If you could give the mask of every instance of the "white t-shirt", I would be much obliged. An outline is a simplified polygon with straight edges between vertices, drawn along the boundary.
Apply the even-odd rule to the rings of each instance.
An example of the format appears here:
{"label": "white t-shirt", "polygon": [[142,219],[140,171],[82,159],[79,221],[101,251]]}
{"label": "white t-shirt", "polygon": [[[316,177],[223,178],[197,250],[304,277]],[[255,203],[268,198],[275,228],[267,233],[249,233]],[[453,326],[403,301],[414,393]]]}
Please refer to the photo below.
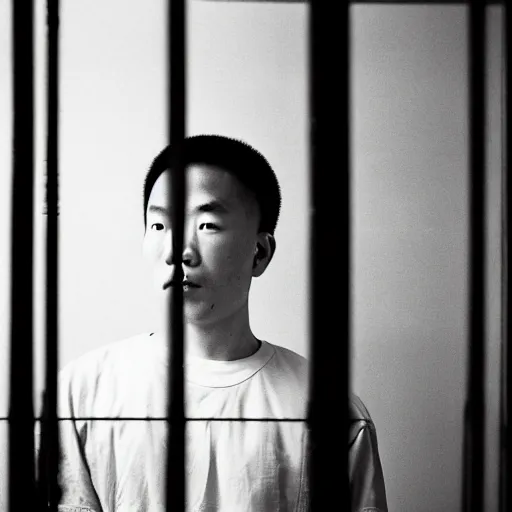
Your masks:
{"label": "white t-shirt", "polygon": [[[141,418],[119,421],[86,419],[61,422],[61,483],[63,491],[60,510],[107,512],[117,511],[160,512],[165,511],[167,425],[165,421],[168,358],[164,336],[144,334],[96,350],[67,365],[59,376],[60,417],[116,417]],[[307,509],[306,455],[307,431],[306,422],[233,422],[194,421],[186,423],[186,451],[187,511],[248,511],[302,511]],[[292,351],[263,341],[258,351],[250,357],[234,361],[218,361],[188,358],[185,367],[186,418],[292,418],[305,420],[308,394],[308,375],[307,360]],[[148,421],[143,418],[162,418]]]}
{"label": "white t-shirt", "polygon": [[[187,418],[291,418],[305,421],[283,422],[189,421],[186,425],[186,482],[187,512],[303,512],[308,509],[307,444],[308,361],[288,349],[263,341],[258,351],[250,357],[234,361],[218,361],[188,358],[185,367],[185,413]],[[60,482],[63,493],[59,512],[164,512],[166,495],[166,459],[167,429],[166,416],[168,356],[166,339],[158,334],[143,334],[95,350],[67,365],[59,375],[59,417],[76,419],[60,421],[61,463]],[[387,512],[386,495],[374,424],[365,406],[357,396],[351,394],[349,402],[349,477],[353,512]],[[114,420],[104,418],[130,418]]]}

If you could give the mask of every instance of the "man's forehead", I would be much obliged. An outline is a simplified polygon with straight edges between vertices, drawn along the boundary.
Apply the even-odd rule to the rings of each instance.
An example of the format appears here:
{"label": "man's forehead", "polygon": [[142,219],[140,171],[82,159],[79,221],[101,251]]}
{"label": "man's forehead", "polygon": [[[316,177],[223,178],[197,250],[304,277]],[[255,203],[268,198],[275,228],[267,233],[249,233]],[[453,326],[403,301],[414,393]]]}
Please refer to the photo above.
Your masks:
{"label": "man's forehead", "polygon": [[[223,203],[227,206],[241,199],[243,187],[235,176],[228,172],[220,168],[208,165],[202,165],[196,164],[188,167],[185,174],[186,182],[186,195],[189,202],[217,201]],[[171,198],[171,188],[170,175],[169,171],[165,171],[157,179],[151,191],[149,199],[149,204],[159,204],[163,205],[169,202]]]}

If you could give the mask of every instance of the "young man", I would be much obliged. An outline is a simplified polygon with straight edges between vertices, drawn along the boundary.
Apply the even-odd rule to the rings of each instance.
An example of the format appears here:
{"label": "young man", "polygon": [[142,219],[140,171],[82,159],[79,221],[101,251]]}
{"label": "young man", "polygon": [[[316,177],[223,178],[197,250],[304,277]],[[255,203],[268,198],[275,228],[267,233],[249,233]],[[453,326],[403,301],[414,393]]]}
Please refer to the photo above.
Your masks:
{"label": "young man", "polygon": [[[261,276],[271,261],[276,248],[274,233],[281,205],[280,187],[273,171],[263,156],[245,143],[220,136],[197,136],[186,139],[184,147],[187,180],[185,235],[182,259],[184,282],[176,282],[173,262],[169,178],[174,157],[172,148],[166,148],[152,163],[144,184],[144,253],[153,270],[154,281],[165,303],[172,286],[182,286],[184,292],[186,405],[186,418],[305,418],[308,395],[308,365],[305,359],[292,351],[255,337],[249,323],[248,296],[252,278]],[[160,512],[165,510],[167,425],[165,421],[167,399],[168,331],[139,335],[94,351],[69,364],[60,374],[60,416],[77,418],[61,422],[62,455],[60,481],[63,490],[60,511],[119,511]],[[187,511],[304,511],[308,509],[307,432],[306,422],[213,421],[188,421],[186,429]],[[361,402],[354,396],[352,406],[350,478],[352,482],[353,510],[386,510],[385,494],[373,423]],[[90,418],[132,418],[124,420]]]}

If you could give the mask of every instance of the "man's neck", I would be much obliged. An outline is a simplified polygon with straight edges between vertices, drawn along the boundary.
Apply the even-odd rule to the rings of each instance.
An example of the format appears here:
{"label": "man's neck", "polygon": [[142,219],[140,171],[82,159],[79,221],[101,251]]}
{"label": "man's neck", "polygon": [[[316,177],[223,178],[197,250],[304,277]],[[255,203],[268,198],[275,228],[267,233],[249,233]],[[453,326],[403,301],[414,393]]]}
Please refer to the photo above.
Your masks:
{"label": "man's neck", "polygon": [[227,361],[242,359],[250,356],[258,350],[260,343],[253,334],[250,328],[248,314],[240,314],[211,325],[199,325],[187,323],[185,325],[186,357],[193,357],[212,360]]}

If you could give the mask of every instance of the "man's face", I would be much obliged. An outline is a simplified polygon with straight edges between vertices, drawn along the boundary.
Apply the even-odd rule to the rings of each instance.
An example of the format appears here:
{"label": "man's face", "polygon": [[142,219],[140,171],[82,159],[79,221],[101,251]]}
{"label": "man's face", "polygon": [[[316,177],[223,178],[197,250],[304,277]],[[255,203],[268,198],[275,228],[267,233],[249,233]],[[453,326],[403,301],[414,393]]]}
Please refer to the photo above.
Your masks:
{"label": "man's face", "polygon": [[[253,270],[254,253],[258,237],[259,211],[255,199],[233,175],[216,167],[204,165],[195,165],[188,168],[185,174],[186,184],[185,235],[183,257],[184,278],[194,284],[184,287],[184,314],[186,322],[205,325],[227,318],[246,307]],[[152,268],[156,287],[167,294],[171,288],[168,284],[175,272],[172,263],[172,228],[169,213],[171,194],[168,172],[163,172],[155,182],[148,201],[146,230],[144,238],[144,253]]]}

